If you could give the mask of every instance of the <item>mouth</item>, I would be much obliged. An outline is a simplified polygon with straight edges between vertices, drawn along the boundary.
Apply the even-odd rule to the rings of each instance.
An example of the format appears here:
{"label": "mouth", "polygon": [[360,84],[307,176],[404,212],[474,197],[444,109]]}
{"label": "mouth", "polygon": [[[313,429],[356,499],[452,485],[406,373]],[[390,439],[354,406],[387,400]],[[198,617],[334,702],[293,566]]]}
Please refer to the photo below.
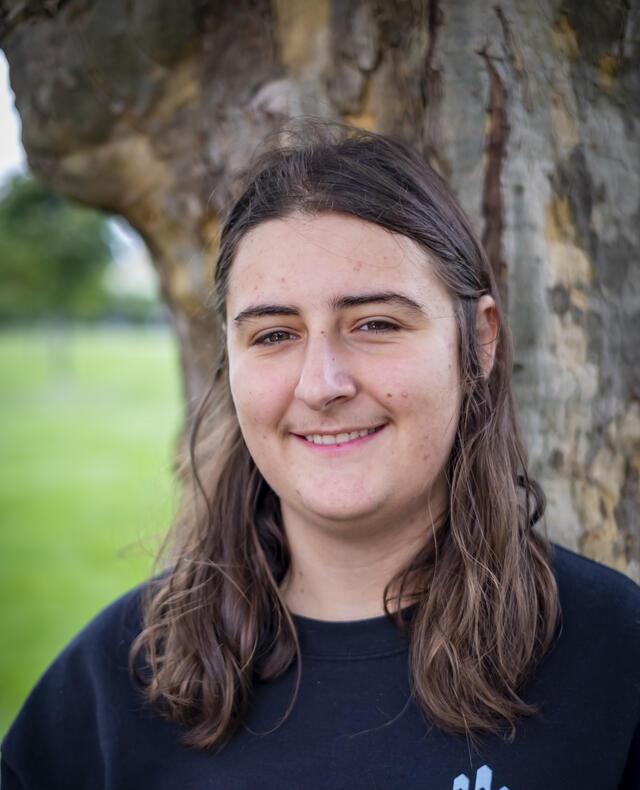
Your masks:
{"label": "mouth", "polygon": [[384,430],[388,423],[385,423],[372,428],[356,429],[349,431],[345,431],[333,434],[311,434],[303,435],[293,434],[295,438],[302,442],[311,449],[321,451],[338,451],[343,448],[351,448],[359,446],[369,442],[378,434]]}

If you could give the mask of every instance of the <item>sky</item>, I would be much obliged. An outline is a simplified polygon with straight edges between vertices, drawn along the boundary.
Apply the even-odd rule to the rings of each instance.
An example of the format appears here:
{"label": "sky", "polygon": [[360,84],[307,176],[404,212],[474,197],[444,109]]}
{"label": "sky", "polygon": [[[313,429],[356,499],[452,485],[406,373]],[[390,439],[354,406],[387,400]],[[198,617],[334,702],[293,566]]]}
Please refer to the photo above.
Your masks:
{"label": "sky", "polygon": [[0,186],[14,173],[26,168],[26,160],[20,139],[20,120],[14,106],[14,95],[9,86],[8,67],[4,54],[0,50]]}

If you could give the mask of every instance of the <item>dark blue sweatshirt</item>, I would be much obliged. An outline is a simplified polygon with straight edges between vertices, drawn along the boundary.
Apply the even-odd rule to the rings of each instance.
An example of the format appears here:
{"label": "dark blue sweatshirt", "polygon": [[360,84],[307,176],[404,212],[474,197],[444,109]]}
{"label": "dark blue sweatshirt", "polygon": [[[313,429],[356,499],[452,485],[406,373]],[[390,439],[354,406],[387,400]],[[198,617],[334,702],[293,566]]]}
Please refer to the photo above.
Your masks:
{"label": "dark blue sweatshirt", "polygon": [[295,679],[295,666],[277,681],[257,686],[248,719],[222,751],[214,755],[182,746],[182,728],[164,720],[144,703],[127,670],[129,645],[140,627],[139,590],[135,590],[108,607],[74,639],[37,683],[2,744],[2,790],[257,790],[640,790],[640,588],[623,575],[554,546],[554,568],[558,580],[563,618],[557,639],[522,691],[524,699],[541,705],[542,715],[522,720],[514,742],[486,735],[474,749],[464,737],[452,737],[433,727],[410,697],[406,639],[386,617],[350,622],[322,622],[296,616],[302,647],[302,682],[293,711],[284,723],[276,727],[291,701]]}

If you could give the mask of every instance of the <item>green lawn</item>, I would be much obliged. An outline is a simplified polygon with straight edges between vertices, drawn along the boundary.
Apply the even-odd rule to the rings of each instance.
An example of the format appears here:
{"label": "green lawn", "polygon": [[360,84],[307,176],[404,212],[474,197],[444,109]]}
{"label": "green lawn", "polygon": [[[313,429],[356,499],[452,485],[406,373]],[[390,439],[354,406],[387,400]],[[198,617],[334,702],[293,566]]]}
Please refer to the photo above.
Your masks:
{"label": "green lawn", "polygon": [[181,422],[180,384],[175,341],[167,330],[73,329],[65,339],[52,332],[0,332],[0,628],[3,645],[0,655],[0,734],[4,733],[33,683],[74,633],[108,602],[150,574],[154,550],[170,522],[177,498],[171,470],[174,441]]}

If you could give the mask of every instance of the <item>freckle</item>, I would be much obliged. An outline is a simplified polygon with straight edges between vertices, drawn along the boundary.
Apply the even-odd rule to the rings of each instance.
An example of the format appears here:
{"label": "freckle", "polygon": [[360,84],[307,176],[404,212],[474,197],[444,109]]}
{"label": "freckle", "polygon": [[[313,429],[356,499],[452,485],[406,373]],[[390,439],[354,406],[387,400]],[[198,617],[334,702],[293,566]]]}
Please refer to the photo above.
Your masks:
{"label": "freckle", "polygon": [[286,278],[285,277],[281,277],[280,280],[281,283],[285,283],[286,282]]}

